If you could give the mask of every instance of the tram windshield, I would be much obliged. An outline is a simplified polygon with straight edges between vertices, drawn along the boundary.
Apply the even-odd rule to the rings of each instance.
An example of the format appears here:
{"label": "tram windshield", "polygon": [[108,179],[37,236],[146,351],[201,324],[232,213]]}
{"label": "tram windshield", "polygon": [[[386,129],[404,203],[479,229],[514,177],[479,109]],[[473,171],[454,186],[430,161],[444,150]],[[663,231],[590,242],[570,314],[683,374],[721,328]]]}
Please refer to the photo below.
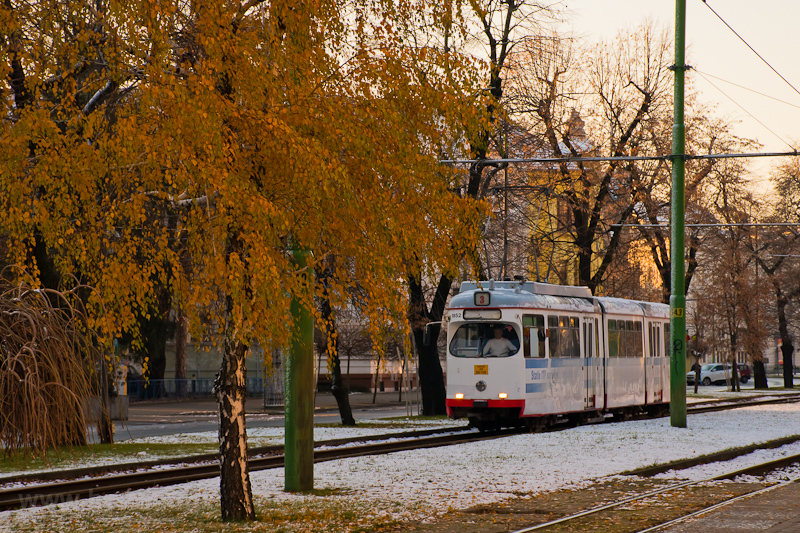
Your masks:
{"label": "tram windshield", "polygon": [[460,326],[452,337],[449,347],[450,353],[457,357],[508,357],[518,352],[520,344],[516,331],[511,324],[503,323],[468,323]]}

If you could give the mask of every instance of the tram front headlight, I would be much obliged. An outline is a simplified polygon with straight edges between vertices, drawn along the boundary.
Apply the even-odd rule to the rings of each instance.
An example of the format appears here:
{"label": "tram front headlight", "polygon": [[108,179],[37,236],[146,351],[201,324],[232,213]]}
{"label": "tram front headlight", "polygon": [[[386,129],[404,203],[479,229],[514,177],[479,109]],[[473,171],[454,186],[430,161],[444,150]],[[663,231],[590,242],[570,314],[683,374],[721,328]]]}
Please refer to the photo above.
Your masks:
{"label": "tram front headlight", "polygon": [[508,393],[499,393],[498,397],[501,399],[506,399],[508,395],[506,394]]}
{"label": "tram front headlight", "polygon": [[462,399],[464,398],[464,394],[462,393],[456,393],[455,395],[455,399]]}

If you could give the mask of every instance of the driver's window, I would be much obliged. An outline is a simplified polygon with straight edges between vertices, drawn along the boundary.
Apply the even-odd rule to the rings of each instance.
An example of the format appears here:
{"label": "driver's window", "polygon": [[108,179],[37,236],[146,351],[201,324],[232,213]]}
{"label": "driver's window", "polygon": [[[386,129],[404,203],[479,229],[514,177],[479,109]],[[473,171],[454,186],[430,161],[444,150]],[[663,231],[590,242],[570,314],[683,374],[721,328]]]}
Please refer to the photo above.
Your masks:
{"label": "driver's window", "polygon": [[470,323],[461,325],[453,335],[450,344],[450,353],[457,357],[507,357],[515,354],[519,351],[520,342],[515,329],[511,324],[501,323]]}

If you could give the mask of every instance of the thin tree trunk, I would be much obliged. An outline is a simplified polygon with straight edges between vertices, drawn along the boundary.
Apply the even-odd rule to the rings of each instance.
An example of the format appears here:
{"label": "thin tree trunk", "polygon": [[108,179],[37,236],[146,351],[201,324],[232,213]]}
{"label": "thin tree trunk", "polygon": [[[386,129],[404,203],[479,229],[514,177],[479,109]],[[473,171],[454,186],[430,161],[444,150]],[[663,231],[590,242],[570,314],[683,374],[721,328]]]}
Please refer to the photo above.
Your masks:
{"label": "thin tree trunk", "polygon": [[791,339],[788,338],[782,342],[781,350],[783,355],[783,367],[784,387],[788,389],[793,389],[793,354],[794,348]]}
{"label": "thin tree trunk", "polygon": [[336,400],[343,426],[356,426],[356,422],[353,416],[351,406],[349,402],[349,390],[344,386],[341,373],[340,361],[337,353],[333,357],[331,363],[331,390],[333,395]]}
{"label": "thin tree trunk", "polygon": [[376,403],[377,394],[379,383],[380,363],[380,359],[377,357],[376,362],[375,378],[374,385],[372,404]]}
{"label": "thin tree trunk", "polygon": [[109,387],[108,366],[104,360],[101,360],[100,383],[99,400],[100,404],[98,424],[98,436],[102,444],[113,444],[113,425],[110,418],[109,411],[109,400],[108,391]]}
{"label": "thin tree trunk", "polygon": [[335,319],[328,295],[329,281],[333,274],[333,257],[328,260],[325,268],[317,276],[317,281],[323,285],[323,295],[320,301],[320,307],[321,323],[327,328],[317,346],[319,354],[326,354],[330,365],[331,381],[331,392],[336,400],[343,426],[356,426],[349,400],[349,389],[343,384],[338,346],[338,337]]}
{"label": "thin tree trunk", "polygon": [[176,391],[178,396],[182,397],[187,394],[186,377],[186,364],[188,333],[188,320],[182,309],[179,308],[176,323],[175,348],[175,369]]}
{"label": "thin tree trunk", "polygon": [[[724,363],[729,362],[732,370],[735,363],[736,352],[738,340],[736,333],[731,333],[729,337],[729,343],[730,355],[722,361]],[[729,390],[735,392],[735,385],[733,381],[734,376],[731,376],[729,384]],[[729,319],[728,324],[728,331],[735,331],[734,326],[731,325],[736,322],[732,319]]]}
{"label": "thin tree trunk", "polygon": [[220,477],[221,517],[223,521],[232,521],[253,520],[255,516],[247,456],[247,445],[245,411],[246,387],[246,371],[245,360],[247,346],[233,338],[232,332],[226,332],[225,348],[219,374],[215,382],[214,390],[219,406]]}
{"label": "thin tree trunk", "polygon": [[753,362],[753,369],[754,389],[768,389],[768,382],[766,377],[766,373],[763,360],[757,360]]}
{"label": "thin tree trunk", "polygon": [[783,359],[783,367],[784,387],[788,389],[793,389],[793,353],[794,349],[791,338],[788,331],[788,323],[786,315],[786,307],[788,303],[788,298],[781,288],[776,276],[768,272],[776,295],[776,303],[779,326],[779,332],[782,343],[781,348]]}
{"label": "thin tree trunk", "polygon": [[345,386],[349,391],[350,389],[350,375],[351,377],[350,371],[351,355],[350,351],[348,351],[347,356],[347,367],[346,371],[347,379],[345,385]]}
{"label": "thin tree trunk", "polygon": [[406,358],[402,355],[398,347],[397,351],[399,359],[400,357],[401,367],[401,373],[399,383],[399,393],[398,402],[402,402],[403,386],[405,381],[406,363]]}

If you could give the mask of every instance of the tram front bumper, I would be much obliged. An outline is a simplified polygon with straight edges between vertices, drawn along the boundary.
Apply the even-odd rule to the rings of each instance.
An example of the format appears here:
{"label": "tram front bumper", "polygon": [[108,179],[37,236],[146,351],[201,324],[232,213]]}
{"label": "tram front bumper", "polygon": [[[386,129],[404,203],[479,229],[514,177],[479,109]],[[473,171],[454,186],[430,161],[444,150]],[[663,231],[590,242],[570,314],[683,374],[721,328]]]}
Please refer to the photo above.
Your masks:
{"label": "tram front bumper", "polygon": [[451,418],[459,418],[471,416],[488,417],[491,415],[499,415],[505,418],[511,417],[515,418],[519,418],[524,408],[525,400],[493,399],[459,399],[447,398],[446,403],[447,415]]}

